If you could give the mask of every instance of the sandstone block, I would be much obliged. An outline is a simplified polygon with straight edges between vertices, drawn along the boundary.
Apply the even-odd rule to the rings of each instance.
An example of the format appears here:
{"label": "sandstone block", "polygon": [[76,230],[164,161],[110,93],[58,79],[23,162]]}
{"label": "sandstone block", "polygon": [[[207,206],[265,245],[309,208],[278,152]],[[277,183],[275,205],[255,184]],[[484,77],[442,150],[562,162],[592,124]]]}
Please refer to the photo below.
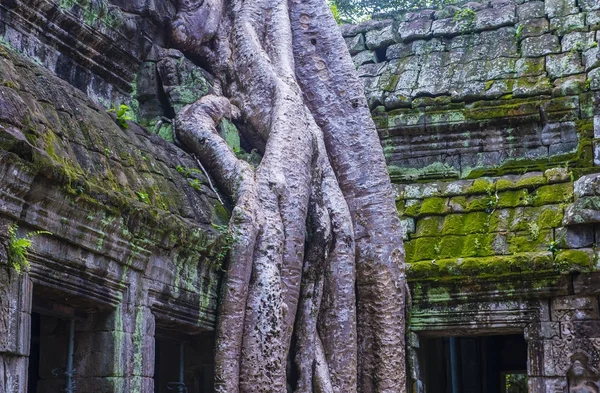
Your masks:
{"label": "sandstone block", "polygon": [[589,11],[600,10],[600,3],[596,0],[579,0],[578,3],[581,8],[582,11]]}
{"label": "sandstone block", "polygon": [[572,75],[584,72],[584,69],[581,63],[581,57],[577,51],[553,55],[548,55],[546,58],[546,70],[551,78],[557,78],[565,76]]}
{"label": "sandstone block", "polygon": [[373,63],[377,63],[378,61],[375,51],[367,50],[365,51],[359,52],[359,53],[355,55],[352,59],[356,67],[358,67],[364,64]]}
{"label": "sandstone block", "polygon": [[585,13],[580,13],[562,17],[558,17],[550,19],[550,29],[555,32],[559,35],[563,35],[573,31],[579,31],[586,30],[585,19]]}
{"label": "sandstone block", "polygon": [[538,37],[530,37],[523,40],[521,44],[521,52],[524,57],[538,57],[543,56],[548,54],[559,53],[560,49],[559,40],[557,36],[550,34],[545,34]]}
{"label": "sandstone block", "polygon": [[508,25],[512,25],[517,22],[516,11],[516,6],[513,4],[509,4],[499,8],[488,8],[477,12],[475,19],[474,30],[486,30]]}
{"label": "sandstone block", "polygon": [[409,22],[405,22],[400,24],[397,31],[398,36],[404,41],[411,41],[417,39],[421,39],[430,37],[432,33],[432,21],[428,19],[419,19]]}
{"label": "sandstone block", "polygon": [[517,6],[517,15],[519,20],[524,21],[526,20],[545,17],[545,7],[543,1],[531,1]]}
{"label": "sandstone block", "polygon": [[353,37],[346,37],[345,40],[346,44],[351,55],[354,55],[358,53],[367,49],[365,43],[365,39],[363,34],[359,34]]}
{"label": "sandstone block", "polygon": [[549,29],[549,21],[545,18],[538,18],[536,19],[530,19],[523,22],[519,23],[518,28],[521,28],[520,32],[519,39],[523,39],[529,37],[536,37],[548,33]]}
{"label": "sandstone block", "polygon": [[579,10],[576,4],[576,0],[545,0],[545,13],[551,18],[559,16],[563,16],[578,13]]}
{"label": "sandstone block", "polygon": [[367,48],[371,50],[379,48],[388,46],[396,42],[394,36],[392,29],[392,25],[391,24],[380,30],[372,30],[367,32],[365,36],[366,44]]}

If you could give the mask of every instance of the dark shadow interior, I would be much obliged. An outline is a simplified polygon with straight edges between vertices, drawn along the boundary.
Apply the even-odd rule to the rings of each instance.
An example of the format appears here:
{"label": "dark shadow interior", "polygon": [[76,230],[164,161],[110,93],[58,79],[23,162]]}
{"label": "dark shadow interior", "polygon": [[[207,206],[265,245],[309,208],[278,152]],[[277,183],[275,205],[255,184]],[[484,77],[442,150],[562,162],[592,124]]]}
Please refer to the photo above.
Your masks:
{"label": "dark shadow interior", "polygon": [[527,345],[523,335],[498,335],[497,336],[463,337],[421,338],[419,351],[420,381],[419,393],[527,393],[526,367],[527,357]]}
{"label": "dark shadow interior", "polygon": [[155,360],[154,381],[155,393],[183,392],[194,393],[213,393],[213,364],[212,360],[213,352],[212,335],[188,336],[169,331],[157,330],[155,338]]}

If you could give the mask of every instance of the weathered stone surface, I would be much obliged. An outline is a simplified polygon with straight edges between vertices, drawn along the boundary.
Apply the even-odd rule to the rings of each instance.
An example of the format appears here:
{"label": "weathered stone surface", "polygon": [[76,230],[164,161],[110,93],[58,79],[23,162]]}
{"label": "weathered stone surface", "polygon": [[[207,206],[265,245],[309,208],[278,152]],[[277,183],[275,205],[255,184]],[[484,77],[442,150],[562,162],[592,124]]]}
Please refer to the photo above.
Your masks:
{"label": "weathered stone surface", "polygon": [[514,24],[517,20],[516,11],[516,6],[513,4],[508,4],[501,7],[484,9],[476,13],[474,28],[476,30],[486,30]]}
{"label": "weathered stone surface", "polygon": [[600,66],[600,48],[597,44],[582,52],[583,60],[583,64],[585,67],[585,71],[589,71]]}
{"label": "weathered stone surface", "polygon": [[515,61],[515,70],[516,76],[521,77],[525,77],[545,75],[545,60],[544,56],[539,58],[521,58]]}
{"label": "weathered stone surface", "polygon": [[549,32],[549,21],[545,18],[538,18],[536,19],[530,19],[523,22],[519,23],[517,28],[520,29],[519,39],[523,39],[529,37],[536,37]]}
{"label": "weathered stone surface", "polygon": [[533,37],[525,38],[521,43],[521,52],[524,57],[538,57],[554,53],[559,53],[560,49],[559,40],[557,36],[550,34],[545,34],[538,37]]}
{"label": "weathered stone surface", "polygon": [[421,39],[430,37],[432,34],[432,20],[428,19],[417,19],[412,21],[400,23],[398,27],[397,33],[400,38],[405,42],[412,41],[416,39]]}
{"label": "weathered stone surface", "polygon": [[600,11],[591,11],[593,12],[588,12],[586,16],[586,25],[587,25],[592,29],[597,30],[600,26]]}
{"label": "weathered stone surface", "polygon": [[582,93],[586,90],[586,78],[585,74],[580,74],[556,79],[554,82],[553,96],[576,95]]}
{"label": "weathered stone surface", "polygon": [[585,21],[585,14],[580,13],[571,15],[560,17],[550,19],[550,29],[557,34],[561,35],[566,34],[573,31],[579,31],[586,30]]}
{"label": "weathered stone surface", "polygon": [[577,51],[583,51],[587,50],[592,47],[598,44],[594,45],[595,41],[595,32],[571,32],[563,36],[561,44],[562,52]]}
{"label": "weathered stone surface", "polygon": [[365,64],[373,63],[377,63],[378,61],[377,55],[376,55],[375,51],[367,50],[365,51],[360,52],[353,57],[353,61],[356,67],[358,67]]}
{"label": "weathered stone surface", "polygon": [[555,229],[555,240],[559,245],[560,248],[580,248],[589,247],[593,245],[595,241],[593,226],[587,225],[574,225],[566,227]]}
{"label": "weathered stone surface", "polygon": [[393,20],[389,19],[372,19],[360,23],[356,25],[349,24],[345,24],[340,27],[343,37],[352,37],[362,33],[373,30],[382,29],[392,24]]}
{"label": "weathered stone surface", "polygon": [[389,46],[386,50],[386,59],[390,60],[402,58],[410,56],[414,53],[412,48],[412,44],[397,43]]}
{"label": "weathered stone surface", "polygon": [[365,35],[365,40],[367,48],[371,50],[379,48],[388,46],[396,42],[393,33],[392,27],[393,26],[389,25],[380,30],[372,30],[368,31]]}
{"label": "weathered stone surface", "polygon": [[561,16],[569,15],[578,13],[579,11],[575,0],[545,0],[545,13],[551,18]]}
{"label": "weathered stone surface", "polygon": [[556,78],[581,73],[585,71],[581,63],[581,55],[577,52],[569,52],[567,53],[552,55],[548,55],[546,58],[546,70],[551,78]]}
{"label": "weathered stone surface", "polygon": [[353,37],[347,37],[345,38],[346,44],[351,55],[354,55],[358,53],[367,49],[365,43],[365,39],[363,34],[359,34]]}
{"label": "weathered stone surface", "polygon": [[526,2],[517,6],[517,15],[520,21],[523,21],[531,19],[541,18],[545,17],[545,5],[543,1],[529,1],[531,2]]}
{"label": "weathered stone surface", "polygon": [[581,7],[582,11],[588,11],[599,10],[600,8],[600,4],[595,0],[579,0],[577,4]]}

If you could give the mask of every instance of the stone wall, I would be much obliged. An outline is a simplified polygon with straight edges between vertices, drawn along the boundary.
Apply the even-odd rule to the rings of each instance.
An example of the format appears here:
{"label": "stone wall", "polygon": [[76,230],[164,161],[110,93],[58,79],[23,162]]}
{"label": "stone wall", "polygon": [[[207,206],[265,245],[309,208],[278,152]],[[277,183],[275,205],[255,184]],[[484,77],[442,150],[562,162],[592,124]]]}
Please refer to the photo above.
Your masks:
{"label": "stone wall", "polygon": [[405,14],[394,20],[375,20],[341,27],[361,78],[384,148],[391,178],[395,184],[398,209],[406,230],[405,246],[412,305],[409,316],[412,371],[415,393],[421,385],[417,356],[420,337],[524,334],[528,344],[529,392],[578,392],[584,385],[597,390],[600,379],[598,296],[600,292],[598,207],[599,160],[596,147],[600,132],[600,3],[593,1],[557,0],[535,1],[495,0]]}
{"label": "stone wall", "polygon": [[[178,148],[131,122],[125,128],[118,125],[115,116],[93,102],[82,92],[8,48],[0,45],[0,207],[0,392],[27,392],[27,367],[30,348],[31,313],[46,303],[43,314],[59,314],[63,318],[75,318],[76,366],[75,380],[81,391],[108,392],[152,392],[154,365],[154,331],[156,327],[195,335],[213,331],[223,242],[217,227],[227,223],[228,215],[195,159]],[[10,255],[17,240],[36,229],[52,233],[36,236],[27,259],[31,265],[19,275],[14,268],[15,258]],[[65,386],[45,368],[46,378],[55,378],[54,383],[38,384],[38,393],[57,391]],[[66,358],[64,348],[50,361],[59,364]],[[17,232],[13,238],[8,230],[11,225]]]}
{"label": "stone wall", "polygon": [[600,85],[599,51],[600,5],[593,1],[576,3],[568,0],[518,2],[498,0],[486,4],[471,3],[463,8],[451,6],[442,10],[411,13],[396,21],[371,21],[359,26],[342,26],[343,31],[359,73],[365,82],[367,94],[387,156],[392,178],[397,181],[447,177],[473,178],[485,174],[501,174],[504,168],[534,169],[539,164],[574,162],[580,159],[591,163],[593,120],[598,105]]}

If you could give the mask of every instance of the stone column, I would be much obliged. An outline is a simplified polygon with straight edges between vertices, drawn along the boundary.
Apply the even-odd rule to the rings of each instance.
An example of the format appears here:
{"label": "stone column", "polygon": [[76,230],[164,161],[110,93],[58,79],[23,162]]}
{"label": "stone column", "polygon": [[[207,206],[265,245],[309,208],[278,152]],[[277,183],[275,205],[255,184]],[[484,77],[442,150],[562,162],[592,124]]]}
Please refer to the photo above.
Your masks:
{"label": "stone column", "polygon": [[11,393],[27,393],[27,373],[30,342],[31,303],[32,287],[31,281],[26,273],[20,275],[13,269],[6,264],[6,255],[0,246],[0,392]]}
{"label": "stone column", "polygon": [[137,280],[139,272],[130,272],[128,280],[131,284],[124,295],[122,303],[114,309],[91,314],[83,321],[77,323],[75,339],[75,378],[77,391],[100,393],[126,392],[135,393],[153,393],[155,319],[150,309],[146,304],[147,300],[139,289]]}
{"label": "stone column", "polygon": [[597,393],[600,389],[600,318],[598,297],[594,296],[565,296],[553,298],[551,302],[551,321],[538,323],[529,327],[526,333],[529,355],[528,363],[529,385],[529,393]]}

